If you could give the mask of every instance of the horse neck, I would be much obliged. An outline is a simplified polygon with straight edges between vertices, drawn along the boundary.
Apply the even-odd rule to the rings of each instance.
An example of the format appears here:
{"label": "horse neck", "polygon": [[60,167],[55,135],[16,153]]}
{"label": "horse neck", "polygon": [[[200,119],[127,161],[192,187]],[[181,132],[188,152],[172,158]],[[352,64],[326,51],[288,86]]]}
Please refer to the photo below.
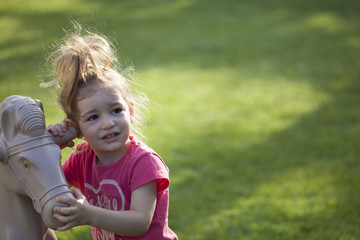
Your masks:
{"label": "horse neck", "polygon": [[42,239],[42,237],[47,228],[43,222],[40,215],[36,212],[32,204],[32,200],[28,197],[9,189],[9,186],[13,186],[13,184],[5,183],[5,181],[9,181],[9,176],[13,182],[12,177],[8,173],[6,168],[1,163],[0,170],[0,213],[1,211],[0,220],[0,239]]}

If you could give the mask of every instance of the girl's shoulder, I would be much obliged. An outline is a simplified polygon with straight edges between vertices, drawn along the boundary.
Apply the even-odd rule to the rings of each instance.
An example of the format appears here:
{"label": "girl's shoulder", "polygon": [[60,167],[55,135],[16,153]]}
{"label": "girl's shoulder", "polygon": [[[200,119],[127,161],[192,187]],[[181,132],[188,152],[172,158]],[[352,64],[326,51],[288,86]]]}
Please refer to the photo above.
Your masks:
{"label": "girl's shoulder", "polygon": [[129,154],[131,154],[133,158],[141,158],[147,156],[154,156],[160,159],[162,158],[151,148],[143,142],[139,140],[135,137],[134,136],[130,136],[131,143],[130,145]]}
{"label": "girl's shoulder", "polygon": [[128,157],[132,159],[131,162],[136,165],[150,166],[156,166],[157,169],[163,169],[167,172],[168,172],[168,168],[166,164],[160,155],[151,148],[145,144],[145,143],[139,140],[132,136],[131,140],[132,140],[129,151],[128,152]]}

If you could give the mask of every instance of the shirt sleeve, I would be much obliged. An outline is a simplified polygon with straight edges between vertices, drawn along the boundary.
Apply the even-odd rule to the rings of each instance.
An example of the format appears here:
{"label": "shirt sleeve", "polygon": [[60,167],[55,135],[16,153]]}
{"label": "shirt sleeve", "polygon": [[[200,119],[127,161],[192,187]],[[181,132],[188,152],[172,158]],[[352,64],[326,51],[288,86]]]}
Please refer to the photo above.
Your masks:
{"label": "shirt sleeve", "polygon": [[83,186],[84,176],[83,178],[84,173],[83,168],[84,168],[82,159],[82,155],[81,153],[83,152],[81,144],[80,146],[78,145],[77,149],[72,153],[62,166],[65,177],[69,185],[79,189]]}
{"label": "shirt sleeve", "polygon": [[146,154],[139,159],[134,166],[132,173],[130,188],[132,192],[137,188],[156,179],[157,183],[157,192],[159,193],[168,188],[169,184],[169,172],[167,167],[160,157],[155,154]]}
{"label": "shirt sleeve", "polygon": [[73,156],[71,155],[64,163],[62,166],[64,173],[66,179],[69,185],[74,187],[79,188],[78,180],[75,174],[74,173],[75,166],[74,165]]}

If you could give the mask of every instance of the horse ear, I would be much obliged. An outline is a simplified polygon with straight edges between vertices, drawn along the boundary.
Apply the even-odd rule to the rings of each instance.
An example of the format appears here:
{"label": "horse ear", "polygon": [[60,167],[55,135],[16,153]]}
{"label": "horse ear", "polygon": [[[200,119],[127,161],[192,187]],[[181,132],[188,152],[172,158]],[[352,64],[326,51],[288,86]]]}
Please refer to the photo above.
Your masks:
{"label": "horse ear", "polygon": [[6,106],[3,110],[2,108],[0,123],[1,124],[0,127],[2,131],[2,135],[7,139],[11,139],[15,134],[16,136],[17,131],[16,126],[15,128],[17,122],[14,117],[14,115],[16,111],[13,106]]}
{"label": "horse ear", "polygon": [[43,105],[41,101],[37,99],[33,99],[36,104],[42,111],[43,113],[44,111]]}
{"label": "horse ear", "polygon": [[6,163],[8,158],[8,154],[7,149],[5,144],[1,139],[0,141],[0,162],[4,163],[5,165]]}

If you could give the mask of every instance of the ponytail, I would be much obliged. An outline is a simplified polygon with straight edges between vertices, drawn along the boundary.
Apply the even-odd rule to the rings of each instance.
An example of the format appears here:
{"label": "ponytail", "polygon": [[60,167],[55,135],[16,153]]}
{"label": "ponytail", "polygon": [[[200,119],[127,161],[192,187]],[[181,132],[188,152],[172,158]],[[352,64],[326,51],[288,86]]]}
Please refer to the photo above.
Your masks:
{"label": "ponytail", "polygon": [[115,65],[117,61],[112,51],[111,47],[105,38],[96,34],[90,33],[84,37],[80,35],[81,29],[80,25],[74,24],[76,32],[66,39],[51,56],[52,58],[54,73],[54,80],[40,86],[45,87],[55,84],[57,89],[61,88],[61,92],[59,96],[59,100],[68,118],[74,121],[77,121],[76,110],[76,99],[79,89],[87,85],[96,80],[105,84],[107,72],[111,71],[112,65]]}

